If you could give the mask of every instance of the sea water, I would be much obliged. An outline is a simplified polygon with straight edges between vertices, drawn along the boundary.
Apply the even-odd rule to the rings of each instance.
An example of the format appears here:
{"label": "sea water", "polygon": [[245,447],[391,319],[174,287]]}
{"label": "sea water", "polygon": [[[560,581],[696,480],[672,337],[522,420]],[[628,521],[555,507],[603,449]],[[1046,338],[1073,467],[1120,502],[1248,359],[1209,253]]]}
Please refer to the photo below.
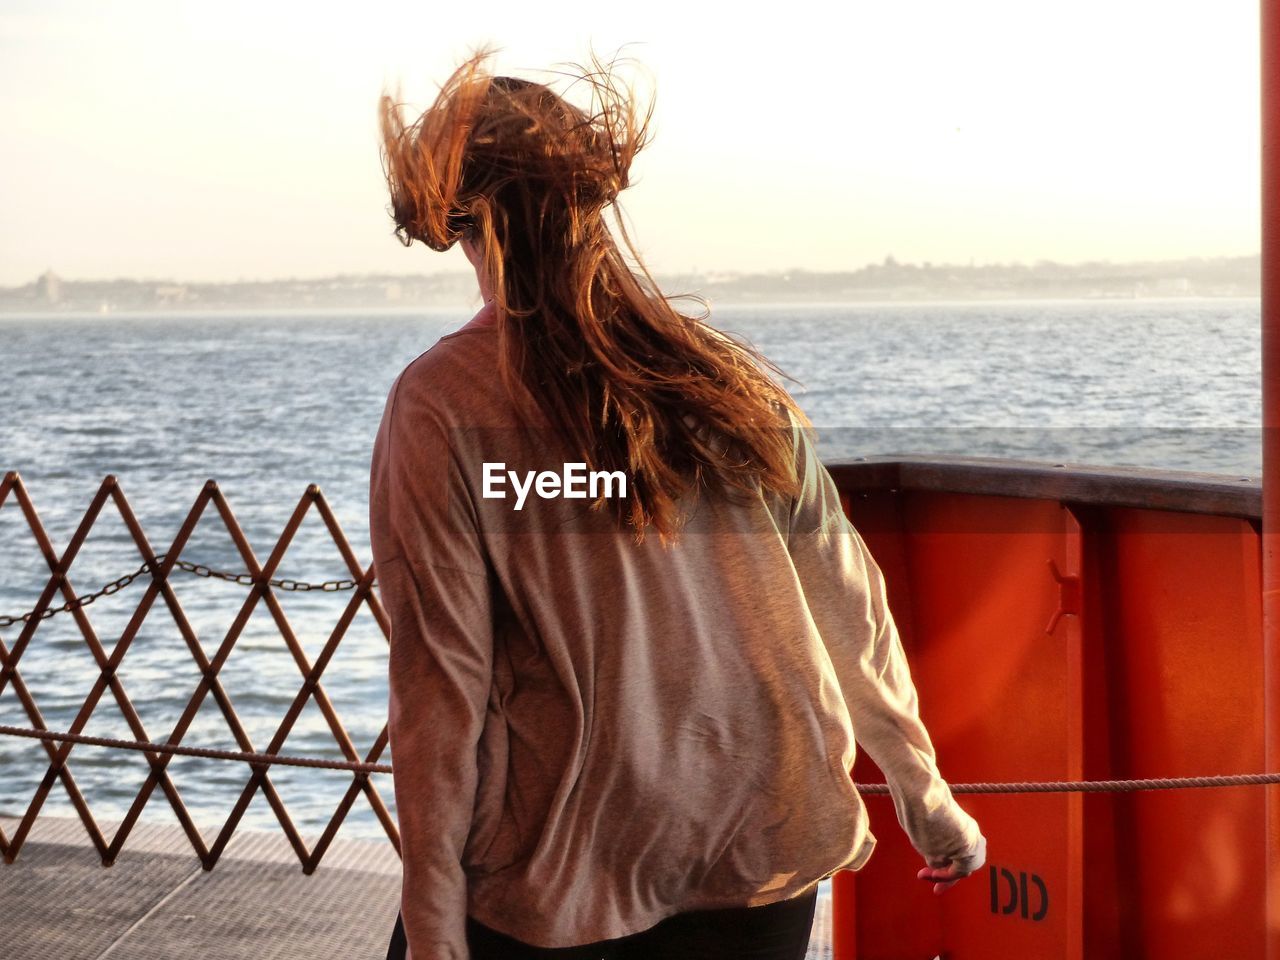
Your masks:
{"label": "sea water", "polygon": [[[113,474],[154,551],[166,550],[208,479],[215,479],[259,563],[266,560],[308,485],[318,484],[361,565],[368,564],[367,488],[371,447],[391,382],[408,362],[471,316],[459,310],[0,317],[0,470],[19,470],[57,553],[63,551],[104,477]],[[751,341],[793,379],[787,382],[817,427],[824,457],[943,453],[1198,470],[1237,476],[1260,476],[1260,308],[1256,299],[714,307],[712,322]],[[176,572],[172,581],[180,612],[158,599],[122,661],[118,676],[149,739],[167,739],[201,680],[188,640],[212,659],[246,602],[245,586]],[[301,684],[303,664],[315,661],[352,595],[341,592],[279,592],[279,610],[257,603],[218,677],[253,748],[268,746]],[[321,682],[328,711],[311,697],[284,744],[284,752],[341,759],[332,718],[338,718],[363,758],[386,720],[386,641],[366,607],[360,607]],[[63,613],[43,622],[19,662],[25,685],[49,729],[71,726],[99,674],[90,645],[71,614]],[[147,761],[138,753],[77,746],[68,767],[101,824],[119,820],[148,775]],[[48,567],[12,495],[0,508],[0,616],[30,610],[48,577]],[[168,766],[171,781],[209,840],[221,827],[250,775],[244,764],[177,757]],[[87,593],[138,567],[142,559],[114,503],[109,501],[70,570],[73,589]],[[306,838],[314,840],[348,792],[350,774],[276,766],[271,784]],[[351,576],[319,515],[311,509],[275,575],[312,582]],[[25,811],[48,765],[39,743],[0,736],[0,814]],[[233,573],[247,569],[213,503],[208,505],[182,557]],[[83,608],[90,629],[109,656],[144,593],[146,578]],[[239,744],[215,696],[207,693],[182,742],[234,750]],[[84,732],[135,739],[112,690],[106,690]],[[379,835],[382,829],[363,794],[346,817],[344,836]],[[11,683],[0,696],[0,723],[28,727],[30,719]],[[278,816],[259,790],[242,825],[272,829]],[[169,803],[157,788],[142,815],[150,822],[175,822]],[[43,811],[73,816],[64,786],[56,783]],[[394,812],[389,777],[371,780]],[[8,626],[0,636],[11,649],[20,631]],[[282,637],[286,629],[297,641],[298,656]]]}

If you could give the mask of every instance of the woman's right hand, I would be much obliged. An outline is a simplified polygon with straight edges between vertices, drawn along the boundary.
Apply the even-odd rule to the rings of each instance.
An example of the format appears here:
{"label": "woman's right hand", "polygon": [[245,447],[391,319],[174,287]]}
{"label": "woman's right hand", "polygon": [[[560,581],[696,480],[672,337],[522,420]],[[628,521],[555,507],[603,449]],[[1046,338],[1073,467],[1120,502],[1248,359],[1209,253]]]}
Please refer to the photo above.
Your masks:
{"label": "woman's right hand", "polygon": [[986,839],[979,833],[977,841],[964,855],[947,859],[926,859],[927,866],[917,873],[918,879],[933,883],[934,894],[941,894],[961,879],[975,872],[982,867],[986,859]]}

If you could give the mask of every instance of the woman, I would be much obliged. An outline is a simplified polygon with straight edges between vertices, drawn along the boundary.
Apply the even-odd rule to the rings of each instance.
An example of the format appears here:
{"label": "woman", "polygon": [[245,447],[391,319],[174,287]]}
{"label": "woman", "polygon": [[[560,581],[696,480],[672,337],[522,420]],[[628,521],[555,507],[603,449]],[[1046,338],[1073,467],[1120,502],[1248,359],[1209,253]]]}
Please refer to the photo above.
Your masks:
{"label": "woman", "polygon": [[452,75],[432,107],[410,126],[386,97],[381,112],[386,169],[398,235],[442,251],[460,241],[475,269],[485,305],[471,322],[411,362],[392,387],[372,457],[371,534],[381,594],[391,619],[389,722],[404,866],[401,918],[388,955],[427,960],[550,958],[802,958],[810,932],[817,884],[837,870],[861,868],[875,845],[850,775],[856,739],[886,774],[900,822],[928,864],[919,874],[941,891],[983,863],[985,840],[939,776],[877,566],[843,513],[832,480],[816,458],[803,414],[751,349],[676,311],[641,267],[634,273],[604,222],[647,135],[647,120],[600,64],[581,77],[592,102],[580,109],[541,84],[486,74],[481,52]]}

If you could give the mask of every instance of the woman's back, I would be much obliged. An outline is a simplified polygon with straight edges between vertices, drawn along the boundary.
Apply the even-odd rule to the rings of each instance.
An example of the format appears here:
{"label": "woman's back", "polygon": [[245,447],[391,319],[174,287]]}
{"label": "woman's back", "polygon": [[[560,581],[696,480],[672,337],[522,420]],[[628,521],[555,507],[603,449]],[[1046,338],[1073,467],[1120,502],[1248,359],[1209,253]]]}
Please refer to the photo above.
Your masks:
{"label": "woman's back", "polygon": [[[492,376],[498,349],[497,327],[481,325],[447,337],[408,366],[393,388],[374,451],[371,495],[374,555],[392,626],[392,743],[408,885],[415,873],[442,896],[414,905],[419,930],[457,930],[459,908],[494,929],[534,945],[563,946],[631,935],[678,911],[768,903],[798,896],[838,869],[862,866],[874,843],[850,775],[856,734],[889,776],[904,824],[923,853],[941,858],[978,835],[936,773],[877,568],[843,515],[833,486],[803,433],[794,431],[800,495],[729,499],[704,493],[681,502],[688,519],[675,543],[634,542],[608,510],[592,510],[590,497],[539,496],[535,480],[516,509],[530,474],[563,474],[576,457],[562,436],[530,420]],[[401,742],[411,729],[430,733],[429,743]]]}

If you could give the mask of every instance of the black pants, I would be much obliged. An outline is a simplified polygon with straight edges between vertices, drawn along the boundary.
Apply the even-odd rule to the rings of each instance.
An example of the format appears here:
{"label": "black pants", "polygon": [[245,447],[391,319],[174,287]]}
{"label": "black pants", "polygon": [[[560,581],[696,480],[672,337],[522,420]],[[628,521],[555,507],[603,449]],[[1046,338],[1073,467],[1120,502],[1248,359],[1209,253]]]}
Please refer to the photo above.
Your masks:
{"label": "black pants", "polygon": [[[467,918],[467,937],[471,960],[804,960],[815,912],[817,889],[799,897],[764,906],[685,912],[669,917],[647,930],[618,939],[565,948],[542,948],[530,946]],[[401,918],[398,916],[387,956],[388,960],[404,960],[407,946]]]}

